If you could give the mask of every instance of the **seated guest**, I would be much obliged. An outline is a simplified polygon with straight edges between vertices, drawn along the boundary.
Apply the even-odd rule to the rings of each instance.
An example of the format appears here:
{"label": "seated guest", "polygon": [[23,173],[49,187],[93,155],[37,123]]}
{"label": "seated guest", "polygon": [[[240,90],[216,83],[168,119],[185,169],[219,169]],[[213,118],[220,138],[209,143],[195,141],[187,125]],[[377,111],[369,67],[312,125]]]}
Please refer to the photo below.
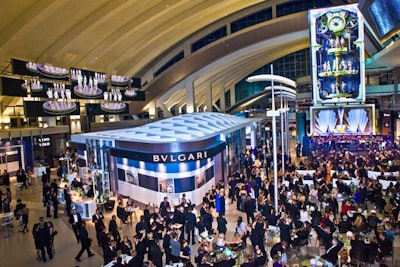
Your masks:
{"label": "seated guest", "polygon": [[285,263],[287,258],[286,255],[286,251],[288,247],[288,243],[286,241],[282,241],[273,245],[270,251],[270,255],[274,260],[277,255],[281,261]]}
{"label": "seated guest", "polygon": [[360,234],[356,234],[354,239],[350,241],[351,246],[350,255],[351,258],[356,260],[359,261],[364,261],[366,249],[365,244],[363,238]]}
{"label": "seated guest", "polygon": [[126,221],[128,217],[128,214],[127,214],[123,205],[123,201],[120,201],[118,206],[117,207],[117,216],[123,224],[126,224]]}
{"label": "seated guest", "polygon": [[89,185],[89,188],[86,194],[87,197],[89,198],[94,197],[94,194],[93,185]]}
{"label": "seated guest", "polygon": [[118,255],[117,257],[116,242],[117,241],[111,241],[107,247],[103,248],[103,251],[104,265],[106,265],[112,261],[117,259]]}
{"label": "seated guest", "polygon": [[71,188],[74,189],[81,188],[81,190],[83,186],[81,182],[77,180],[76,176],[73,181],[71,183]]}
{"label": "seated guest", "polygon": [[339,231],[341,233],[345,233],[351,230],[351,224],[348,220],[348,219],[347,215],[343,215],[342,220],[340,221],[338,225]]}
{"label": "seated guest", "polygon": [[392,241],[388,238],[387,237],[385,232],[381,232],[383,233],[379,233],[378,246],[378,256],[380,260],[387,256],[391,256],[393,252]]}
{"label": "seated guest", "polygon": [[342,247],[342,244],[339,244],[337,239],[336,238],[332,240],[332,246],[328,249],[327,249],[325,254],[320,257],[326,260],[325,264],[326,263],[328,266],[329,267],[333,267],[336,263],[338,259],[338,254]]}
{"label": "seated guest", "polygon": [[293,246],[304,246],[308,244],[308,241],[310,230],[307,229],[306,224],[307,223],[303,223],[300,229],[296,232],[296,236],[293,240]]}
{"label": "seated guest", "polygon": [[278,254],[276,254],[273,258],[273,267],[286,267],[288,266],[284,264],[281,260],[281,256]]}

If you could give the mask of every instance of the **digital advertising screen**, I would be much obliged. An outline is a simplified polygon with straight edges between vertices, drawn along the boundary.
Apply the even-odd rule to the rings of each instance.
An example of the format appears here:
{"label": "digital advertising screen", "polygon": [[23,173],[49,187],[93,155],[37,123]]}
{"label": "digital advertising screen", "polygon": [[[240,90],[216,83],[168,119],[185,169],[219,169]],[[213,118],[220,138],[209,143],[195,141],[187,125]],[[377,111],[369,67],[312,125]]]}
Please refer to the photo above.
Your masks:
{"label": "digital advertising screen", "polygon": [[44,117],[57,116],[76,115],[80,115],[80,107],[79,102],[59,101],[50,100],[48,101],[24,101],[24,113],[26,117]]}
{"label": "digital advertising screen", "polygon": [[318,106],[310,107],[310,112],[311,134],[317,136],[335,134],[370,134],[374,133],[375,125],[375,105],[371,104],[366,104],[364,105],[326,106]]}
{"label": "digital advertising screen", "polygon": [[103,103],[94,103],[96,104],[88,103],[86,105],[86,114],[89,116],[101,115],[120,114],[129,114],[129,107],[130,106],[125,103],[121,102],[114,103],[107,102]]}
{"label": "digital advertising screen", "polygon": [[0,77],[0,89],[1,95],[8,96],[12,96],[27,97],[27,93],[25,81],[24,80],[8,78],[6,77]]}
{"label": "digital advertising screen", "polygon": [[81,69],[71,68],[70,72],[72,87],[71,89],[73,98],[88,99],[94,99],[103,98],[103,92],[107,91],[107,74],[105,73],[86,70]]}
{"label": "digital advertising screen", "polygon": [[356,4],[331,8],[310,10],[309,17],[311,40],[312,81],[313,91],[313,100],[314,104],[337,103],[364,103],[365,99],[364,34],[363,18]]}
{"label": "digital advertising screen", "polygon": [[58,80],[62,80],[66,81],[69,80],[69,69],[54,66],[43,64],[32,62],[28,62],[16,59],[11,59],[12,74],[31,76],[42,78],[54,79]]}

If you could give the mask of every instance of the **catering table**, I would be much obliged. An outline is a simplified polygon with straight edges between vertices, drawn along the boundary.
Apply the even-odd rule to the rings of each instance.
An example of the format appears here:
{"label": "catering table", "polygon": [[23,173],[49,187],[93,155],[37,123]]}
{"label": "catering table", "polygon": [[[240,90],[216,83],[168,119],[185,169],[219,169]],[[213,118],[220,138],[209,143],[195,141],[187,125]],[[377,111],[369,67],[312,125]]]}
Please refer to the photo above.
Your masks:
{"label": "catering table", "polygon": [[[128,262],[134,257],[124,254],[121,255],[122,259],[122,264],[124,265],[128,264]],[[114,260],[104,266],[105,267],[112,267],[116,262],[116,260]]]}
{"label": "catering table", "polygon": [[[92,216],[96,211],[97,207],[96,201],[92,198],[87,198],[79,196],[79,193],[75,190],[71,190],[71,195],[72,205],[81,215],[82,219],[87,220],[91,220]],[[59,202],[64,205],[65,205],[65,199],[63,187],[59,190]]]}

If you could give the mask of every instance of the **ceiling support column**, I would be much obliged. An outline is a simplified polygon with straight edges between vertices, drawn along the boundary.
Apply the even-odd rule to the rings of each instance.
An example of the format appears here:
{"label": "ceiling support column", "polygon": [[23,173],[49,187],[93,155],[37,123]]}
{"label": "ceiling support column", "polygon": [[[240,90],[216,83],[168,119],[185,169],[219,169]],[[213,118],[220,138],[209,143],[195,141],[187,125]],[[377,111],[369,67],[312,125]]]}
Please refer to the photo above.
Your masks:
{"label": "ceiling support column", "polygon": [[207,83],[206,86],[205,90],[206,92],[206,106],[207,112],[212,112],[213,109],[212,104],[213,106],[212,99],[212,88],[211,83]]}
{"label": "ceiling support column", "polygon": [[194,87],[193,76],[189,76],[189,77],[185,79],[185,83],[186,97],[186,113],[194,113],[195,111],[195,100]]}

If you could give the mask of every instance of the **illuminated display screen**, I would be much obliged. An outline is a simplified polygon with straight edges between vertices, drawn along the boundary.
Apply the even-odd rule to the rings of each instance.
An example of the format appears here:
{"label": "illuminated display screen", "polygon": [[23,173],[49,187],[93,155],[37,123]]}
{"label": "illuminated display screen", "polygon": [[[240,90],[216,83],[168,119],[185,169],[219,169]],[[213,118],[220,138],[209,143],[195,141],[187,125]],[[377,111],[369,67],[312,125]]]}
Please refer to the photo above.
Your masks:
{"label": "illuminated display screen", "polygon": [[364,63],[363,20],[356,4],[325,9],[311,10],[309,14],[310,19],[311,35],[312,78],[314,104],[339,103],[364,102],[365,98]]}
{"label": "illuminated display screen", "polygon": [[373,133],[374,129],[375,106],[372,104],[367,105],[362,105],[352,106],[348,105],[339,107],[334,106],[332,107],[325,106],[321,107],[311,107],[310,110],[311,133],[316,136],[334,134],[369,134]]}

